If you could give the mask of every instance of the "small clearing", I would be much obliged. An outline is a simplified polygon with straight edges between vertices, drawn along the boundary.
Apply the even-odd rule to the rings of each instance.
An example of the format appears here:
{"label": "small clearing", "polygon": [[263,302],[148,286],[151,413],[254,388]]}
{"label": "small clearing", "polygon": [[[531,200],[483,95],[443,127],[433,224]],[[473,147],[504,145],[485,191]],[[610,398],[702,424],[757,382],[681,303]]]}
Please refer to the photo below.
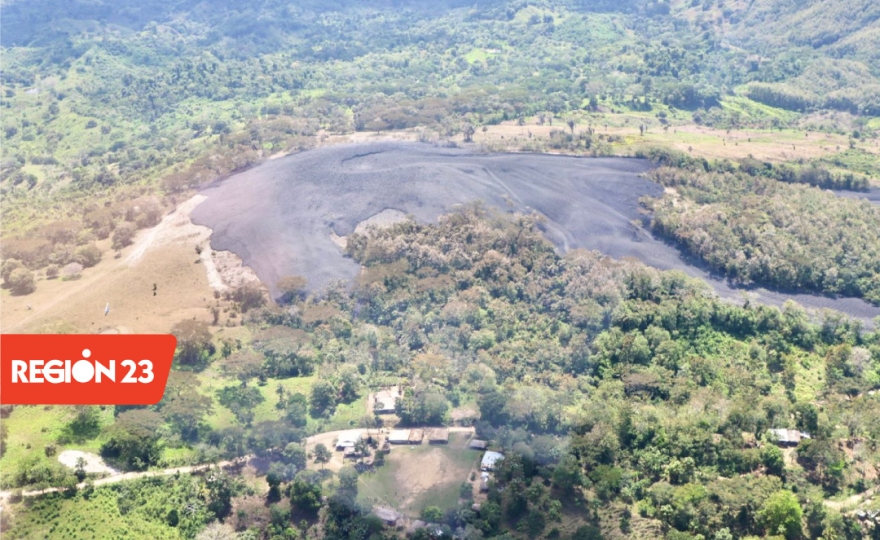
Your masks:
{"label": "small clearing", "polygon": [[413,446],[401,445],[395,446],[385,458],[385,465],[376,468],[374,472],[362,474],[358,499],[367,504],[391,507],[412,517],[417,517],[426,506],[436,506],[442,509],[452,508],[457,503],[461,484],[469,480],[471,472],[475,470],[481,452],[465,447],[471,433],[458,431],[459,428],[451,428],[449,445],[431,445],[425,444]]}
{"label": "small clearing", "polygon": [[85,461],[84,469],[86,473],[100,474],[105,473],[111,475],[119,474],[119,472],[106,464],[101,457],[93,453],[74,450],[64,450],[58,457],[58,461],[62,464],[72,469],[76,468],[80,457]]}

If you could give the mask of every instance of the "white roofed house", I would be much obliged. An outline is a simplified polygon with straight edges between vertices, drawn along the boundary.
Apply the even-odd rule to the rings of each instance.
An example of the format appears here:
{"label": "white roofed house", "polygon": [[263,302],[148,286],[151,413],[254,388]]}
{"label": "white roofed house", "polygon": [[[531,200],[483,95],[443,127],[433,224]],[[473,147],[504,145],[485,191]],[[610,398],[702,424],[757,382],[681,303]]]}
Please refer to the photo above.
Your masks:
{"label": "white roofed house", "polygon": [[481,470],[486,471],[492,471],[495,467],[498,462],[504,459],[504,455],[502,453],[491,451],[486,451],[481,461]]}
{"label": "white roofed house", "polygon": [[373,412],[378,415],[385,414],[394,414],[396,411],[396,404],[400,394],[399,387],[395,386],[381,390],[375,393],[373,399]]}
{"label": "white roofed house", "polygon": [[802,439],[809,439],[812,437],[809,433],[796,430],[786,429],[770,429],[770,434],[778,445],[783,446],[797,446]]}
{"label": "white roofed house", "polygon": [[488,442],[484,440],[475,439],[471,439],[468,443],[468,447],[472,449],[482,450],[486,450],[488,447]]}
{"label": "white roofed house", "polygon": [[348,448],[353,448],[363,437],[363,430],[351,430],[339,434],[337,438],[336,445],[337,450],[344,450]]}
{"label": "white roofed house", "polygon": [[388,436],[386,440],[392,444],[409,444],[410,436],[410,430],[406,429],[400,429],[398,430],[392,430]]}

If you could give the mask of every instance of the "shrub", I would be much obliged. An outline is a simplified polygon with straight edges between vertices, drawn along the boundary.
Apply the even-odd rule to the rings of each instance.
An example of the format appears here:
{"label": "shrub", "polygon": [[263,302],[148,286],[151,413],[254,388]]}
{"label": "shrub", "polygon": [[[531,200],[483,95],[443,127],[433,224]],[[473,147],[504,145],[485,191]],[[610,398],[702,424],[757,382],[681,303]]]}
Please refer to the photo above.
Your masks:
{"label": "shrub", "polygon": [[32,236],[3,239],[3,247],[4,255],[12,259],[17,259],[23,264],[31,268],[38,268],[43,266],[49,262],[48,257],[52,250],[52,243],[45,238]]}
{"label": "shrub", "polygon": [[74,257],[75,261],[81,264],[85,268],[94,267],[101,259],[102,254],[100,249],[94,244],[89,244],[76,249]]}
{"label": "shrub", "polygon": [[239,303],[241,312],[244,313],[253,308],[257,308],[261,307],[265,304],[266,300],[262,290],[257,286],[248,284],[235,289],[231,296],[233,300]]}
{"label": "shrub", "polygon": [[112,237],[112,249],[121,249],[131,244],[133,240],[135,232],[135,226],[130,223],[123,223],[118,225],[114,231]]}
{"label": "shrub", "polygon": [[58,277],[60,271],[58,265],[50,264],[46,269],[46,275],[47,279],[54,279]]}
{"label": "shrub", "polygon": [[74,262],[68,264],[61,270],[62,280],[66,281],[71,280],[75,280],[80,278],[83,267],[81,264]]}
{"label": "shrub", "polygon": [[32,272],[24,268],[18,268],[13,270],[10,276],[9,283],[12,292],[17,295],[25,295],[34,292],[36,288],[35,281]]}
{"label": "shrub", "polygon": [[24,268],[24,264],[20,261],[16,259],[11,258],[5,260],[0,268],[0,275],[7,286],[11,285],[10,284],[10,278],[13,271],[20,268]]}

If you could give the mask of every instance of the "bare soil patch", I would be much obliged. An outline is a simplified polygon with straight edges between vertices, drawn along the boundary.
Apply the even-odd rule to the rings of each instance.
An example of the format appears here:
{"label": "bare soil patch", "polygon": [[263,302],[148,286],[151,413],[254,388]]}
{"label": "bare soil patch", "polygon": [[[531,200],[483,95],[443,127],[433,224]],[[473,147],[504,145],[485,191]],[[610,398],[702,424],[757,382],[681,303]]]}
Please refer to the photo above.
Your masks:
{"label": "bare soil patch", "polygon": [[[73,281],[40,279],[35,292],[26,296],[12,296],[4,289],[0,305],[4,332],[32,332],[53,331],[85,333],[166,333],[176,321],[194,318],[210,321],[214,290],[224,290],[227,286],[221,273],[216,267],[207,244],[211,230],[190,223],[188,212],[203,199],[196,195],[184,203],[154,227],[140,232],[133,245],[123,250],[120,259],[114,258],[112,251],[105,251],[102,260],[95,267],[84,270],[80,279]],[[223,268],[234,267],[235,256],[231,254],[223,260]],[[200,256],[195,249],[199,244],[205,247]],[[105,316],[105,307],[109,302],[110,310]]]}
{"label": "bare soil patch", "polygon": [[[395,475],[396,484],[401,487],[401,507],[409,508],[429,490],[438,488],[443,484],[453,484],[458,485],[465,480],[466,476],[459,478],[457,474],[461,472],[455,463],[439,448],[434,447],[427,452],[419,453],[418,459],[407,459],[405,455]],[[407,453],[408,448],[404,447],[396,450],[403,454]]]}
{"label": "bare soil patch", "polygon": [[76,468],[80,457],[85,461],[84,469],[86,473],[94,473],[99,474],[104,473],[113,475],[119,472],[106,464],[101,457],[93,453],[74,450],[64,450],[58,457],[58,461],[62,464],[72,469]]}

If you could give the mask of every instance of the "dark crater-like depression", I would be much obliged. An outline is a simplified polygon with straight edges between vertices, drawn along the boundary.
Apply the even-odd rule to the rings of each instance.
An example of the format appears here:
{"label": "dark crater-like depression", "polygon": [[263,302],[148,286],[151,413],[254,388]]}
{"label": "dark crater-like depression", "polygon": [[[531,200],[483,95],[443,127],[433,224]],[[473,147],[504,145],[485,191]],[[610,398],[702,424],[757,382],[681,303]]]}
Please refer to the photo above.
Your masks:
{"label": "dark crater-like depression", "polygon": [[[688,261],[678,249],[654,237],[637,223],[643,218],[638,202],[641,197],[661,195],[662,187],[639,176],[651,166],[645,161],[621,158],[586,158],[532,154],[483,154],[461,149],[446,149],[418,143],[372,143],[330,146],[272,160],[209,187],[202,192],[208,197],[192,213],[193,222],[213,228],[211,243],[214,250],[229,250],[239,255],[274,292],[278,278],[289,275],[305,275],[312,290],[319,290],[334,280],[350,280],[360,271],[357,263],[345,256],[330,234],[344,236],[353,232],[357,224],[385,210],[397,210],[424,222],[434,222],[457,205],[477,201],[509,211],[537,212],[546,217],[547,236],[563,251],[575,248],[595,249],[613,257],[633,257],[659,269],[678,269],[709,282],[721,297],[739,299],[745,293]],[[778,305],[791,298],[809,308],[832,308],[865,320],[880,315],[880,309],[860,300],[784,293],[757,288],[746,291],[753,300]]]}

